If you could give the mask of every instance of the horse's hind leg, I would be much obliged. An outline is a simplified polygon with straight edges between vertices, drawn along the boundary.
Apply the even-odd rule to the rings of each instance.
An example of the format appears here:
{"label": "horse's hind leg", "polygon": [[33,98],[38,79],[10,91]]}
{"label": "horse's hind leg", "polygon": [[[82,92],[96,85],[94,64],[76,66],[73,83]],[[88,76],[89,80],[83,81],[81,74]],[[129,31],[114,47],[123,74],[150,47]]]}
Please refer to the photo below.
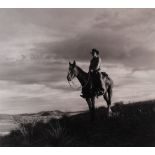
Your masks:
{"label": "horse's hind leg", "polygon": [[112,89],[110,85],[107,91],[108,93],[108,100],[109,98],[108,107],[108,116],[112,116],[111,103],[112,93]]}
{"label": "horse's hind leg", "polygon": [[109,117],[110,117],[112,113],[111,108],[111,100],[108,92],[106,92],[103,97],[104,97],[104,98],[107,103],[108,109],[107,107],[108,112],[107,110],[108,113],[107,113]]}

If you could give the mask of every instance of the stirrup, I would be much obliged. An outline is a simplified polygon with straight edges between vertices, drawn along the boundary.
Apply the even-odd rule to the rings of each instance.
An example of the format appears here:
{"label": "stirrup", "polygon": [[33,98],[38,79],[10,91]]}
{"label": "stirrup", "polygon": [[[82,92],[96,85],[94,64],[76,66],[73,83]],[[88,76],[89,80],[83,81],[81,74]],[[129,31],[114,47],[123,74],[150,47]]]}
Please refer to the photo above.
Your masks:
{"label": "stirrup", "polygon": [[85,98],[83,94],[80,94],[80,97]]}
{"label": "stirrup", "polygon": [[100,90],[98,93],[99,97],[101,95],[104,95],[105,94],[104,90]]}
{"label": "stirrup", "polygon": [[98,94],[100,95],[98,96],[103,95],[104,95],[104,92],[100,91]]}

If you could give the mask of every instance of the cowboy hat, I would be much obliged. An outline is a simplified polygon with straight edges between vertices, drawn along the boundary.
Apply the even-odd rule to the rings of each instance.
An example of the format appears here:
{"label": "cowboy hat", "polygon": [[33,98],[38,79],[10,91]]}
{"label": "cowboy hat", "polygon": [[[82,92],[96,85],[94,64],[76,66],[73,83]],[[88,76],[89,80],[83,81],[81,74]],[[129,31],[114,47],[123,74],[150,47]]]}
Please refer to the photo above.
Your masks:
{"label": "cowboy hat", "polygon": [[96,53],[98,55],[99,55],[99,51],[97,49],[93,48],[91,52],[90,51],[91,54]]}

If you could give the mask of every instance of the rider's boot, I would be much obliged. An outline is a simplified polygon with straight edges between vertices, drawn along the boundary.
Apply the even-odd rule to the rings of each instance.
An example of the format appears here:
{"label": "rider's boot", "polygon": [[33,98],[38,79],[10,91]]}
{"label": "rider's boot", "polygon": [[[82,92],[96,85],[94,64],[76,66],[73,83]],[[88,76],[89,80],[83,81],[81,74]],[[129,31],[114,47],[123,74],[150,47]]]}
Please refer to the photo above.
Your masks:
{"label": "rider's boot", "polygon": [[104,95],[105,93],[105,91],[102,87],[99,91],[99,95]]}
{"label": "rider's boot", "polygon": [[84,98],[84,95],[82,94],[79,95],[83,98]]}
{"label": "rider's boot", "polygon": [[85,97],[83,93],[82,91],[80,95],[82,98],[86,98]]}

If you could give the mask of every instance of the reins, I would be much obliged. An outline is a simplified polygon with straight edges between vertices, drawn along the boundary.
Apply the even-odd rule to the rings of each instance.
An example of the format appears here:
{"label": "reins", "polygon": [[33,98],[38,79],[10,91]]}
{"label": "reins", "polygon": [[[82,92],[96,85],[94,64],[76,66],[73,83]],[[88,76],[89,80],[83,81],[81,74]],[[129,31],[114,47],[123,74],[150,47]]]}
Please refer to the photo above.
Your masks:
{"label": "reins", "polygon": [[76,87],[72,87],[71,83],[71,81],[73,85],[76,86],[76,84],[72,81],[74,80],[68,81],[70,80],[67,80],[71,88],[75,89],[79,89],[84,88],[88,85],[90,78],[90,71],[88,74],[88,77],[87,81],[84,86],[80,86],[75,88]]}

